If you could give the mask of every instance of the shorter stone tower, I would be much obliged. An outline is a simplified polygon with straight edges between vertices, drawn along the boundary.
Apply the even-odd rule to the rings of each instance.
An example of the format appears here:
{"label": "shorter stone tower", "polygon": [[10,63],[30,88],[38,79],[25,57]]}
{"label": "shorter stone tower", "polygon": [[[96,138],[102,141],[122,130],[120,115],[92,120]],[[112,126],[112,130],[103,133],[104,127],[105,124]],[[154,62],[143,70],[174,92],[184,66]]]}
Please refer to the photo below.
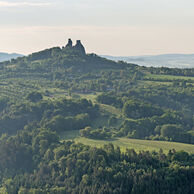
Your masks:
{"label": "shorter stone tower", "polygon": [[71,39],[68,39],[68,42],[66,46],[64,47],[67,48],[72,48],[73,47],[73,43]]}

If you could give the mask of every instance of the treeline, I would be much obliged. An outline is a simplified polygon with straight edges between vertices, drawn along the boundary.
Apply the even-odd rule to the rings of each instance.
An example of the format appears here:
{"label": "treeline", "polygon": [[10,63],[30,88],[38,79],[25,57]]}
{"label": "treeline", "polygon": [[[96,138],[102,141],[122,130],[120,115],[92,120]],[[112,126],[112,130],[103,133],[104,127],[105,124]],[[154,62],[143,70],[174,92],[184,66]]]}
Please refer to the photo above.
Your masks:
{"label": "treeline", "polygon": [[43,100],[39,94],[33,92],[27,95],[26,101],[22,103],[14,103],[8,100],[3,99],[5,98],[0,99],[0,107],[1,113],[0,111],[1,116],[0,121],[0,134],[6,133],[9,134],[14,134],[18,131],[24,128],[33,127],[31,126],[37,127],[41,127],[49,129],[61,133],[67,130],[78,130],[83,128],[91,124],[96,117],[100,114],[99,111],[98,105],[91,104],[93,103],[85,99],[70,100],[63,98],[55,101],[49,100]]}
{"label": "treeline", "polygon": [[189,68],[185,69],[175,68],[161,67],[157,68],[151,67],[146,68],[150,70],[149,71],[153,74],[160,74],[169,75],[184,76],[188,76],[193,77],[194,75],[194,68],[190,68],[189,70]]}
{"label": "treeline", "polygon": [[[194,105],[192,101],[193,95],[192,93],[182,92],[177,92],[175,95],[173,91],[167,90],[168,91],[162,90],[158,91],[153,88],[153,91],[144,89],[145,90],[140,90],[136,89],[125,93],[115,93],[111,92],[107,93],[103,93],[97,96],[97,102],[110,105],[122,110],[123,121],[120,126],[115,130],[114,124],[109,127],[108,134],[104,132],[108,137],[125,137],[142,139],[174,141],[178,142],[194,144],[194,137],[191,132],[194,126],[194,116],[193,118]],[[92,130],[87,128],[81,132],[82,136],[94,138],[93,134],[99,133],[95,136],[98,138],[103,130],[101,132],[94,129]],[[171,104],[172,101],[174,105]],[[182,108],[179,110],[180,106]],[[109,134],[112,132],[112,135]]]}
{"label": "treeline", "polygon": [[186,152],[182,151],[177,152],[171,149],[168,154],[164,154],[162,150],[158,153],[156,152],[142,151],[138,153],[132,149],[128,149],[123,153],[118,147],[116,148],[111,144],[106,145],[102,148],[94,148],[80,144],[77,144],[72,141],[59,141],[59,137],[55,133],[45,129],[28,130],[20,131],[16,136],[10,136],[2,135],[0,143],[0,181],[1,185],[0,192],[7,194],[16,194],[35,193],[39,194],[54,193],[58,194],[73,193],[89,193],[93,194],[100,193],[124,193],[139,194],[144,193],[150,194],[154,193],[163,194],[170,194],[174,193],[183,194],[191,194],[193,190],[194,184],[193,180],[194,176],[194,154],[190,155]]}

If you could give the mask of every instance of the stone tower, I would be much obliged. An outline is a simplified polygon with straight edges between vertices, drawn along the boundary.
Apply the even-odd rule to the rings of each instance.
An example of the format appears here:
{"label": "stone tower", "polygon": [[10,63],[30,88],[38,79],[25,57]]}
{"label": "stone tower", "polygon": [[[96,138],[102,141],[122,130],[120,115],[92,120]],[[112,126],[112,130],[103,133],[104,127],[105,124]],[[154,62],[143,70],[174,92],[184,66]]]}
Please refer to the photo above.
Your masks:
{"label": "stone tower", "polygon": [[64,47],[67,48],[72,48],[73,47],[73,43],[71,39],[68,39],[68,42],[66,46]]}
{"label": "stone tower", "polygon": [[86,54],[86,53],[85,49],[80,40],[77,40],[76,43],[77,44],[73,47],[75,51],[79,52],[81,54]]}
{"label": "stone tower", "polygon": [[71,39],[69,37],[67,45],[64,47],[62,48],[65,49],[67,51],[71,52],[72,53],[80,55],[81,54],[82,55],[86,55],[86,53],[85,49],[80,40],[78,40],[77,39],[76,44],[77,45],[73,46],[73,43]]}

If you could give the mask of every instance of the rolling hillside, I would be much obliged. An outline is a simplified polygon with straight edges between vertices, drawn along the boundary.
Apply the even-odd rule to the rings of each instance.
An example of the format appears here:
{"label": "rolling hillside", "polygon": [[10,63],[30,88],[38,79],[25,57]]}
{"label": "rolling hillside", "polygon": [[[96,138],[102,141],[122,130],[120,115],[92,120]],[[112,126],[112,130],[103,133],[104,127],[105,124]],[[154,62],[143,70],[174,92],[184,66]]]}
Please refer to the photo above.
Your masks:
{"label": "rolling hillside", "polygon": [[[43,102],[33,105],[37,107],[44,103],[49,105],[49,101],[57,102],[64,98],[70,100],[76,100],[85,98],[90,102],[99,107],[98,114],[95,120],[93,118],[88,127],[84,130],[87,126],[82,124],[79,127],[71,125],[72,129],[81,129],[85,137],[106,139],[111,138],[125,137],[139,139],[162,140],[186,143],[194,143],[193,133],[189,132],[193,130],[193,116],[194,108],[193,95],[194,73],[192,69],[149,68],[143,67],[129,63],[111,61],[94,54],[88,54],[79,40],[74,47],[70,39],[68,43],[64,48],[56,47],[48,49],[9,61],[1,62],[0,67],[0,84],[1,112],[2,116],[0,122],[1,122],[2,134],[7,127],[10,131],[17,133],[18,129],[22,130],[25,125],[30,125],[30,122],[37,122],[36,124],[41,127],[46,125],[48,118],[43,114],[37,119],[34,115],[33,111],[28,108],[32,106],[27,103],[33,103],[37,101],[31,101],[26,97],[38,92]],[[53,115],[53,128],[57,130],[57,122],[56,118],[61,118],[61,113],[57,111]],[[15,122],[21,123],[21,116],[32,115],[30,118],[26,118],[24,123],[12,128]],[[44,106],[41,111],[46,113],[48,110]],[[27,109],[25,114],[22,112],[23,106]],[[22,109],[16,114],[18,106]],[[72,116],[76,119],[76,115],[72,114],[68,116]],[[167,131],[175,131],[172,133]],[[15,116],[20,113],[21,115]]]}
{"label": "rolling hillside", "polygon": [[81,193],[123,193],[142,194],[146,190],[147,194],[163,191],[170,193],[192,193],[194,173],[193,169],[194,161],[194,100],[194,69],[187,69],[153,68],[143,67],[129,63],[112,61],[94,54],[88,54],[79,40],[74,47],[70,39],[65,47],[56,47],[0,63],[0,180],[0,193],[11,194],[38,193],[42,194]]}

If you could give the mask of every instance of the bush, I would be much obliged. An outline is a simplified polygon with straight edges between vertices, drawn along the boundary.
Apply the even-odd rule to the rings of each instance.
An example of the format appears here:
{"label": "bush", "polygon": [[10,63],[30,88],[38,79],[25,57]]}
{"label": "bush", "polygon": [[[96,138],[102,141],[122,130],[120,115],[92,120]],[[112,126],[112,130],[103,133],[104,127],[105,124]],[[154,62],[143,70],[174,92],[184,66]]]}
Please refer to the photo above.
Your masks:
{"label": "bush", "polygon": [[30,93],[29,93],[26,98],[28,100],[32,102],[37,102],[43,99],[43,97],[41,93],[35,91]]}

